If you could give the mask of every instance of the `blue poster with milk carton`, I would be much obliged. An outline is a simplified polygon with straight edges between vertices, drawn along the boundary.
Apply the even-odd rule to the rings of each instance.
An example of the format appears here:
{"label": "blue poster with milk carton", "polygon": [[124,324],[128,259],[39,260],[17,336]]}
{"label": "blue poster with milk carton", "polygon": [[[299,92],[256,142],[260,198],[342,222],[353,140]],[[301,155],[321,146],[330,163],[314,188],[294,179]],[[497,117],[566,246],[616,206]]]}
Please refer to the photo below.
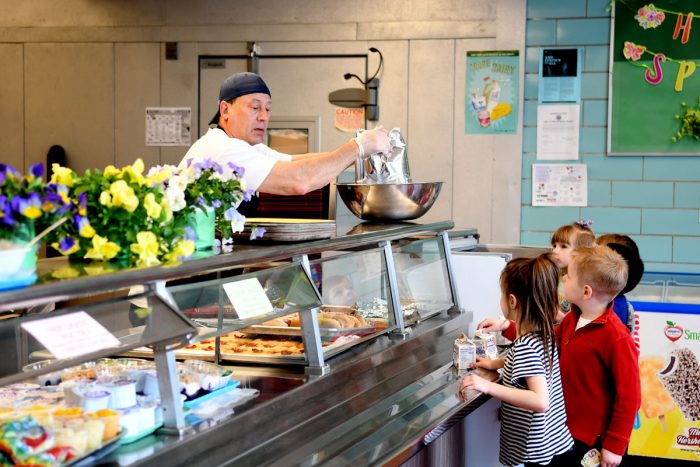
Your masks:
{"label": "blue poster with milk carton", "polygon": [[467,51],[466,56],[466,85],[465,134],[515,134],[517,130],[518,118],[518,95],[519,51]]}

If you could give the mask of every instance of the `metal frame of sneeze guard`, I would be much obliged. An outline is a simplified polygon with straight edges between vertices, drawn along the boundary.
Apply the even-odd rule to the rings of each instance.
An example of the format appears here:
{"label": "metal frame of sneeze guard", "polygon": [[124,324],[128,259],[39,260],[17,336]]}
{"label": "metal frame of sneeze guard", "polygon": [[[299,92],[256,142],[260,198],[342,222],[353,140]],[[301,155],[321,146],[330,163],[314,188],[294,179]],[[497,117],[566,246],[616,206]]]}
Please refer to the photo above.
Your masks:
{"label": "metal frame of sneeze guard", "polygon": [[410,329],[405,326],[404,318],[398,290],[398,282],[391,243],[389,240],[378,243],[383,250],[387,273],[389,296],[389,301],[387,299],[388,311],[394,315],[396,325],[396,329],[390,332],[390,335],[400,336],[404,338],[410,333]]}
{"label": "metal frame of sneeze guard", "polygon": [[[330,369],[329,365],[325,363],[319,328],[318,318],[319,306],[299,312],[301,324],[301,329],[304,346],[304,350],[308,364],[305,368],[305,373],[311,377],[322,376],[329,373]],[[308,255],[303,254],[293,257],[293,262],[299,262],[320,302],[322,301],[321,295],[318,290],[312,279]]]}
{"label": "metal frame of sneeze guard", "polygon": [[450,288],[453,302],[453,307],[448,311],[455,312],[465,312],[461,305],[461,304],[454,275],[454,270],[452,262],[451,251],[448,232],[447,231],[443,231],[437,234],[439,238],[439,245],[442,251],[442,253],[445,259]]}

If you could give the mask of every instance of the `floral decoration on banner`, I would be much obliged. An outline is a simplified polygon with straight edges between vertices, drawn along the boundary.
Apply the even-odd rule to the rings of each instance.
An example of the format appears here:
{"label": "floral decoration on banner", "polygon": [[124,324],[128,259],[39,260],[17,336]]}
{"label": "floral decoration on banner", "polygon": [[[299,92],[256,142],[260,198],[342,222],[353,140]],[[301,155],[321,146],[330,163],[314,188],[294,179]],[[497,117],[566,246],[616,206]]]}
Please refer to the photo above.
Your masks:
{"label": "floral decoration on banner", "polygon": [[646,46],[640,46],[633,43],[634,42],[625,41],[624,46],[623,54],[626,59],[634,61],[638,61],[646,50]]}
{"label": "floral decoration on banner", "polygon": [[0,164],[0,239],[22,244],[32,239],[34,235],[65,215],[72,205],[72,201],[68,195],[68,189],[66,185],[54,182],[47,184],[43,181],[44,169],[43,164],[39,163],[31,166],[28,173],[24,175],[9,165]]}
{"label": "floral decoration on banner", "polygon": [[655,28],[662,24],[665,18],[665,14],[663,10],[657,10],[653,4],[649,4],[639,9],[637,15],[635,15],[635,18],[643,29]]}

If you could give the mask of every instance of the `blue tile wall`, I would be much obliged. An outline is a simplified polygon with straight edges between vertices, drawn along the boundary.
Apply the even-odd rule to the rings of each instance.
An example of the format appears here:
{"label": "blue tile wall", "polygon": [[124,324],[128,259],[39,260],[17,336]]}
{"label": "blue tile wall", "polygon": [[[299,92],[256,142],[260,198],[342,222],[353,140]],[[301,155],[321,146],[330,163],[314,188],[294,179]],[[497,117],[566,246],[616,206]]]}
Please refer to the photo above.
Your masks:
{"label": "blue tile wall", "polygon": [[607,72],[609,67],[609,48],[606,44],[605,46],[589,46],[584,48],[584,65],[583,72]]}
{"label": "blue tile wall", "polygon": [[601,18],[597,19],[563,19],[557,20],[556,27],[556,42],[558,46],[569,45],[594,45],[609,44],[610,32],[610,20],[606,18]]}
{"label": "blue tile wall", "polygon": [[695,263],[700,263],[700,238],[696,237],[675,237],[673,244],[673,258],[674,262]]}
{"label": "blue tile wall", "polygon": [[629,182],[615,181],[612,186],[612,204],[618,206],[641,207],[673,207],[673,184],[660,182]]}
{"label": "blue tile wall", "polygon": [[674,207],[679,208],[700,208],[700,183],[675,183]]}
{"label": "blue tile wall", "polygon": [[556,21],[550,20],[533,20],[531,21],[527,21],[526,28],[526,44],[531,46],[542,45],[551,45],[555,42],[556,28]]}
{"label": "blue tile wall", "polygon": [[607,125],[607,100],[585,100],[583,103],[583,126],[603,126]]}
{"label": "blue tile wall", "polygon": [[591,180],[588,184],[588,205],[592,207],[597,206],[609,206],[611,197],[611,181],[601,181]]}
{"label": "blue tile wall", "polygon": [[[525,54],[525,86],[521,202],[521,243],[531,245],[548,245],[552,231],[562,225],[584,217],[593,219],[595,233],[627,233],[636,240],[648,271],[700,273],[700,157],[632,156],[606,156],[610,23],[609,0],[528,0]],[[537,130],[536,126],[539,61],[539,52],[542,47],[583,47],[581,119],[579,162],[587,164],[588,184],[588,207],[531,207],[531,167],[536,161]]]}
{"label": "blue tile wall", "polygon": [[527,16],[533,18],[547,18],[576,17],[585,16],[585,2],[581,1],[542,0],[533,0],[528,2],[527,9]]}
{"label": "blue tile wall", "polygon": [[700,236],[700,222],[698,222],[698,210],[673,209],[643,209],[642,233],[647,234],[686,235],[691,235]]}
{"label": "blue tile wall", "polygon": [[642,258],[645,263],[650,262],[671,262],[673,257],[672,255],[673,247],[673,240],[671,236],[632,235],[632,238],[639,248]]}

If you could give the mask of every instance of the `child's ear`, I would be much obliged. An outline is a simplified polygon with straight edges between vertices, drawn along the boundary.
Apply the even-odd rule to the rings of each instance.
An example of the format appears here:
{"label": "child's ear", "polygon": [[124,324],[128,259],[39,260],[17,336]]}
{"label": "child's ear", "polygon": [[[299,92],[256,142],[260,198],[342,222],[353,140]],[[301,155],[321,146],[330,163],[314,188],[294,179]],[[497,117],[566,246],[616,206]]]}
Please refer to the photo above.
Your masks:
{"label": "child's ear", "polygon": [[583,288],[583,297],[584,299],[588,299],[592,298],[593,294],[593,290],[591,286],[589,285],[584,285]]}
{"label": "child's ear", "polygon": [[518,301],[514,294],[509,294],[508,297],[508,302],[509,308],[510,310],[514,310],[517,308],[518,302]]}

